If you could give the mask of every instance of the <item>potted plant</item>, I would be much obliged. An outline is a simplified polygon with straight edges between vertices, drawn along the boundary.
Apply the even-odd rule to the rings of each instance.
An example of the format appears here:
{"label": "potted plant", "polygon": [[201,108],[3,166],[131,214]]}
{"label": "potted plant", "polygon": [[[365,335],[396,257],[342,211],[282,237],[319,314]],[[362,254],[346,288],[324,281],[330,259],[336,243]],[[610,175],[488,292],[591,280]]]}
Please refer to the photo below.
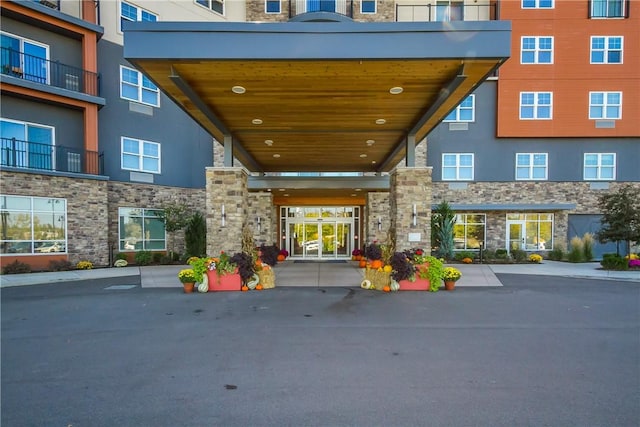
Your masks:
{"label": "potted plant", "polygon": [[352,252],[352,260],[356,261],[360,261],[362,257],[362,250],[358,249],[354,249]]}
{"label": "potted plant", "polygon": [[238,267],[224,251],[221,251],[220,256],[206,259],[206,265],[210,291],[241,291],[242,281],[240,274],[238,274]]}
{"label": "potted plant", "polygon": [[199,257],[190,257],[186,262],[192,267],[195,277],[195,282],[201,283],[204,279],[203,278],[207,271],[208,263],[208,259]]}
{"label": "potted plant", "polygon": [[442,273],[442,278],[445,283],[445,290],[453,290],[455,287],[455,283],[461,278],[462,274],[457,268],[453,267],[445,267]]}
{"label": "potted plant", "polygon": [[194,288],[195,282],[196,282],[195,273],[193,269],[181,269],[178,274],[178,278],[183,285],[184,293],[192,293]]}

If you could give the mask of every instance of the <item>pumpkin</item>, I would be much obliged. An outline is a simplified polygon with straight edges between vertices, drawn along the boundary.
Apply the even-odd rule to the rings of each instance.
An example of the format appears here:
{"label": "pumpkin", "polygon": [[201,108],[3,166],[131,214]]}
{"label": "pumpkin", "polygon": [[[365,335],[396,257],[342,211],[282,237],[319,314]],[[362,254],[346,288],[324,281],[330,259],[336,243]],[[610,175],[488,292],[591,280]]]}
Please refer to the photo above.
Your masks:
{"label": "pumpkin", "polygon": [[360,268],[365,268],[366,266],[366,261],[364,260],[360,260],[359,265]]}
{"label": "pumpkin", "polygon": [[391,273],[392,271],[392,266],[387,264],[383,267],[383,271],[387,273]]}
{"label": "pumpkin", "polygon": [[394,280],[392,280],[390,284],[390,290],[394,292],[398,291],[400,289],[400,285],[398,281]]}
{"label": "pumpkin", "polygon": [[256,287],[259,283],[260,279],[258,275],[259,274],[254,274],[247,282],[247,287],[252,290],[256,288]]}
{"label": "pumpkin", "polygon": [[263,290],[263,285],[261,284],[257,284],[256,286],[256,290]]}
{"label": "pumpkin", "polygon": [[390,292],[391,290],[390,286],[388,285],[386,285],[383,287],[383,291],[386,292]]}
{"label": "pumpkin", "polygon": [[376,269],[381,268],[383,265],[381,260],[373,260],[371,261],[370,262],[371,268]]}
{"label": "pumpkin", "polygon": [[197,287],[198,292],[203,293],[209,292],[208,291],[208,287],[209,289],[208,282],[208,277],[206,273],[204,274],[203,275],[202,282],[199,283]]}
{"label": "pumpkin", "polygon": [[250,291],[249,290],[248,286],[245,285],[241,287],[241,291],[244,292]]}
{"label": "pumpkin", "polygon": [[283,254],[279,254],[277,257],[277,261],[281,262],[285,260],[286,258]]}

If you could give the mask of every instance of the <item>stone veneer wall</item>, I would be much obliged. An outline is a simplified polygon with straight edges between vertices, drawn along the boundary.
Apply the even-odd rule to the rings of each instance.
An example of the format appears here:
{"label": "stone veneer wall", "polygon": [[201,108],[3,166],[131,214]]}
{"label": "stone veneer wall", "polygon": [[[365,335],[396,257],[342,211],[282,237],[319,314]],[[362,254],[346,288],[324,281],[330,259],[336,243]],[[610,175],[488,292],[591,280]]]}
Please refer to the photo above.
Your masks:
{"label": "stone veneer wall", "polygon": [[[267,14],[265,11],[265,0],[246,0],[246,20],[249,22],[281,22],[289,20],[289,5],[291,1],[292,14],[296,15],[296,0],[281,0],[281,13],[277,14]],[[361,0],[353,0],[353,18],[355,21],[370,22],[382,22],[384,21],[391,22],[395,21],[395,2],[390,0],[378,0],[376,5],[377,9],[375,14],[364,14],[360,13],[361,7]],[[349,13],[350,1],[347,0],[347,16]]]}
{"label": "stone veneer wall", "polygon": [[[273,205],[273,195],[269,192],[248,193],[248,221],[253,231],[253,236],[256,246],[263,244],[268,245],[275,244],[280,247],[276,234],[277,226],[277,222],[276,209]],[[261,218],[260,227],[258,230],[257,221],[258,216]]]}
{"label": "stone veneer wall", "polygon": [[[358,244],[363,245],[374,241],[385,242],[389,228],[391,224],[390,209],[389,210],[390,196],[388,192],[370,192],[367,194],[366,205],[366,225],[365,234],[366,238]],[[378,218],[380,218],[382,223],[380,231],[378,229]]]}
{"label": "stone veneer wall", "polygon": [[[97,266],[108,266],[108,219],[107,180],[86,178],[78,176],[71,177],[4,171],[0,171],[0,179],[2,183],[2,194],[41,197],[53,197],[67,199],[67,240],[68,260],[74,264],[81,260],[89,260]],[[24,262],[31,264],[30,259],[47,257],[49,255],[35,255],[22,257]]]}
{"label": "stone veneer wall", "polygon": [[[398,167],[391,173],[390,186],[390,209],[392,221],[396,228],[396,250],[401,251],[418,247],[424,249],[428,254],[431,249],[431,227],[432,181],[431,183],[432,167],[418,167],[412,168]],[[420,233],[420,241],[409,241],[409,234]],[[416,226],[413,225],[413,205],[416,205]]]}
{"label": "stone veneer wall", "polygon": [[[205,217],[205,189],[191,189],[134,183],[116,182],[108,182],[108,195],[109,217],[108,225],[109,231],[109,242],[114,246],[114,253],[120,252],[119,247],[119,216],[118,209],[123,207],[154,209],[161,209],[170,204],[183,204],[193,211],[200,211]],[[173,250],[182,254],[185,250],[184,231],[182,230],[167,236],[167,250]]]}
{"label": "stone veneer wall", "polygon": [[[206,171],[206,206],[207,238],[207,254],[212,255],[219,254],[221,250],[231,254],[241,251],[242,247],[241,235],[244,225],[248,223],[249,204],[248,189],[248,176],[244,169],[234,167],[230,168],[208,167]],[[224,204],[226,218],[224,227],[222,225],[222,208]]]}
{"label": "stone veneer wall", "polygon": [[395,21],[395,2],[390,0],[377,0],[376,5],[376,14],[361,14],[361,0],[353,0],[353,19],[357,21],[368,22],[391,22]]}

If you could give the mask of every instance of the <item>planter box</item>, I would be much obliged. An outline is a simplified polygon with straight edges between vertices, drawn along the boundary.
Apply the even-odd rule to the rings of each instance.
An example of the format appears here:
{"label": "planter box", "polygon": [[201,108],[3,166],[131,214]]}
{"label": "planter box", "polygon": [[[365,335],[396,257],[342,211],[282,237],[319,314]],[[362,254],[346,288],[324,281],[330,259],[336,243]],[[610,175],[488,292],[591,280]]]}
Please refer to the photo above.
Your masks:
{"label": "planter box", "polygon": [[400,286],[400,291],[425,291],[429,290],[430,283],[428,279],[423,279],[417,278],[414,282],[407,280],[402,280],[399,282]]}
{"label": "planter box", "polygon": [[209,291],[211,292],[220,291],[241,291],[242,282],[239,274],[226,274],[219,277],[216,271],[207,271]]}

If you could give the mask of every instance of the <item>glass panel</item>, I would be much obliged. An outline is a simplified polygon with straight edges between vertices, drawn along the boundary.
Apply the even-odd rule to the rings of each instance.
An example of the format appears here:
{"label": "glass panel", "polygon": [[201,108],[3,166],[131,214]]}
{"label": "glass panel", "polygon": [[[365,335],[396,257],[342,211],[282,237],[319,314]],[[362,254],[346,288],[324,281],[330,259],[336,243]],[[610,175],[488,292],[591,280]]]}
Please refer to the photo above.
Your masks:
{"label": "glass panel", "polygon": [[9,196],[4,196],[0,198],[1,202],[1,209],[21,210],[25,210],[27,211],[31,210],[31,200],[29,197]]}
{"label": "glass panel", "polygon": [[309,218],[318,218],[320,215],[320,209],[318,208],[305,208],[304,211],[304,217]]}
{"label": "glass panel", "polygon": [[519,249],[523,248],[522,247],[522,223],[509,223],[509,236],[508,240],[509,244],[509,250]]}
{"label": "glass panel", "polygon": [[160,241],[152,240],[145,240],[144,245],[144,249],[147,250],[164,250],[165,248],[165,244],[164,240]]}
{"label": "glass panel", "polygon": [[31,227],[31,213],[22,213],[8,212],[4,211],[1,216],[2,226],[2,240],[32,240]]}
{"label": "glass panel", "polygon": [[148,158],[143,158],[143,166],[142,170],[144,171],[151,172],[159,172],[159,163],[158,159]]}
{"label": "glass panel", "polygon": [[164,241],[165,237],[165,231],[164,224],[162,220],[157,218],[147,218],[144,220],[145,230],[145,240],[159,240]]}
{"label": "glass panel", "polygon": [[351,224],[341,224],[337,224],[336,239],[337,250],[336,253],[339,256],[347,256],[351,255],[352,250],[351,245]]}
{"label": "glass panel", "polygon": [[24,74],[24,79],[40,83],[46,84],[48,80],[47,65],[47,48],[42,46],[36,45],[28,42],[24,42],[24,53],[25,53],[23,70]]}
{"label": "glass panel", "polygon": [[336,215],[336,209],[334,208],[321,208],[321,216],[324,218],[331,217],[335,217]]}
{"label": "glass panel", "polygon": [[300,237],[303,236],[303,224],[289,224],[289,249],[292,256],[300,256],[304,255],[304,252]]}
{"label": "glass panel", "polygon": [[319,248],[319,241],[318,224],[304,224],[304,233],[303,235],[304,239],[301,243],[303,247],[305,256],[317,256]]}
{"label": "glass panel", "polygon": [[139,161],[139,157],[134,155],[124,154],[123,157],[123,168],[129,169],[133,169],[137,170],[140,168]]}
{"label": "glass panel", "polygon": [[335,253],[336,249],[337,242],[336,237],[336,227],[335,223],[322,223],[322,256],[329,256],[333,257]]}
{"label": "glass panel", "polygon": [[485,229],[484,225],[476,225],[472,224],[467,226],[467,236],[466,249],[480,249],[480,242],[484,243],[485,235]]}

